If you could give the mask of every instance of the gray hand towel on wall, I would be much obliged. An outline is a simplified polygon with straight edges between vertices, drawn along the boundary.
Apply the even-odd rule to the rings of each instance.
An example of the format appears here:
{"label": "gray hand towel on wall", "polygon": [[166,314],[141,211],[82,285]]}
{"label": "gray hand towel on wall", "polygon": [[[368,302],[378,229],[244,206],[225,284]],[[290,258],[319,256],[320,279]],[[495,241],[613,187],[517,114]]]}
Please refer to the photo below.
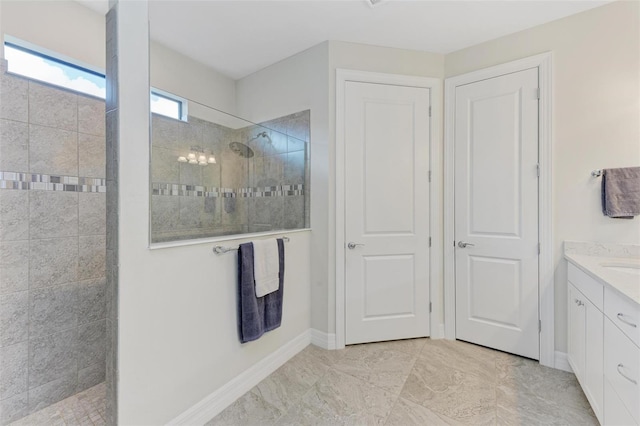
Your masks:
{"label": "gray hand towel on wall", "polygon": [[620,218],[631,219],[636,215],[640,215],[640,167],[630,167],[626,168],[616,168],[603,170],[602,181],[602,203],[604,215],[614,218]]}
{"label": "gray hand towel on wall", "polygon": [[282,239],[278,239],[279,265],[279,289],[260,298],[256,298],[255,289],[253,258],[253,243],[240,244],[238,252],[238,270],[239,274],[238,291],[238,328],[240,340],[243,344],[257,339],[267,332],[281,326],[284,276],[284,243]]}

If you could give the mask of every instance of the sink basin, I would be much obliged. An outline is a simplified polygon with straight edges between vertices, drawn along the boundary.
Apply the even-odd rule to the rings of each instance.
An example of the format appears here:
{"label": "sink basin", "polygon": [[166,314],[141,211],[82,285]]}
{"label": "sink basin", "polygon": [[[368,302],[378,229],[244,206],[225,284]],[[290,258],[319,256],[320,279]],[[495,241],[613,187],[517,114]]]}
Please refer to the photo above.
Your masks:
{"label": "sink basin", "polygon": [[607,269],[634,275],[640,275],[640,264],[633,263],[619,262],[608,262],[606,263],[602,263],[601,266]]}

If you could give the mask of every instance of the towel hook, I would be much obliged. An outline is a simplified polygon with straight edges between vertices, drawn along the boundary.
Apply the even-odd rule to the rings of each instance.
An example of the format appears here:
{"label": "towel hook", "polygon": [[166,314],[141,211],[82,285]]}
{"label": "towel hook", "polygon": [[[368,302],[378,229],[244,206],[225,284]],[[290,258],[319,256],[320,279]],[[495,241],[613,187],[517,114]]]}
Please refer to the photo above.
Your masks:
{"label": "towel hook", "polygon": [[602,176],[603,172],[603,170],[601,169],[596,169],[591,172],[591,176],[595,178]]}

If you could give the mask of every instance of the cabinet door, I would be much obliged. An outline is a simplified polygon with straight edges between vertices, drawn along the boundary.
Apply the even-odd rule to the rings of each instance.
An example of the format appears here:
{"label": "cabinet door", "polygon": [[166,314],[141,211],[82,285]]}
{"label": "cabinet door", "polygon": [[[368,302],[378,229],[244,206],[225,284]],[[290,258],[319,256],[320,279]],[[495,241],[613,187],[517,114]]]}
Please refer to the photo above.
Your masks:
{"label": "cabinet door", "polygon": [[584,358],[585,360],[583,373],[584,379],[583,383],[585,392],[600,423],[603,423],[604,375],[604,314],[590,301],[584,297],[582,297],[584,311],[586,323],[585,332],[585,351]]}
{"label": "cabinet door", "polygon": [[585,364],[585,330],[586,324],[584,303],[587,299],[570,283],[568,283],[568,360],[576,376],[582,384],[584,382],[583,375]]}

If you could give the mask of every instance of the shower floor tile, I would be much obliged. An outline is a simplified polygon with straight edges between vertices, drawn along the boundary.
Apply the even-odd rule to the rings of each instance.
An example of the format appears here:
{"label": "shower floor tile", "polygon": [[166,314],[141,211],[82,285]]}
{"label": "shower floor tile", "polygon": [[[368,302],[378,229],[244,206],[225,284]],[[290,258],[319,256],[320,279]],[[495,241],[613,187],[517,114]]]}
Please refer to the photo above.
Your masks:
{"label": "shower floor tile", "polygon": [[7,425],[10,426],[36,426],[40,425],[89,426],[97,426],[106,425],[105,416],[105,406],[106,388],[104,382],[93,387],[81,392],[32,414]]}

